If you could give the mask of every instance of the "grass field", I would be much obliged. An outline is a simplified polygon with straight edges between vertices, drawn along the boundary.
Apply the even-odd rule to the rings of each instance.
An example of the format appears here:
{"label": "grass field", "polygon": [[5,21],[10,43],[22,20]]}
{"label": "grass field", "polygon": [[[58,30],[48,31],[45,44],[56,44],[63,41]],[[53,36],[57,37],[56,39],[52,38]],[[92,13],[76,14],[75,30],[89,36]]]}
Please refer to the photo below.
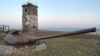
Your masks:
{"label": "grass field", "polygon": [[65,38],[67,39],[63,38],[56,38],[58,39],[53,39],[47,40],[48,48],[45,50],[39,52],[35,52],[31,55],[36,56],[100,56],[100,45],[96,44],[98,43],[92,40],[87,40],[83,39],[85,40],[81,39],[69,39]]}
{"label": "grass field", "polygon": [[[59,38],[44,40],[45,41],[46,41],[48,46],[47,49],[40,51],[34,52],[31,54],[29,55],[34,56],[100,56],[100,42],[92,39],[80,39],[82,38],[76,39],[77,37],[75,39],[73,38]],[[4,44],[4,41],[3,43],[2,38],[0,38],[1,40],[0,39],[0,44]],[[3,33],[0,37],[4,37]],[[0,56],[4,56],[2,55],[0,55]],[[16,56],[15,54],[14,56]]]}

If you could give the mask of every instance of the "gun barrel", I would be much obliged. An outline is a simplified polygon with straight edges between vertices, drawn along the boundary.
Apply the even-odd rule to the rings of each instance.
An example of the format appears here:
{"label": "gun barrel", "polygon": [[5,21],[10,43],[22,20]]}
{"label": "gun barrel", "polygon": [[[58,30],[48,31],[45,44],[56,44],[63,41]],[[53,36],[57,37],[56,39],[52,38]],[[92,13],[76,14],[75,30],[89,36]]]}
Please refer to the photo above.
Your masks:
{"label": "gun barrel", "polygon": [[31,39],[34,40],[40,40],[45,39],[56,38],[64,36],[69,36],[74,35],[87,33],[91,32],[95,32],[96,30],[96,28],[88,28],[90,29],[86,29],[77,31],[66,33],[54,34],[55,35],[44,36],[40,38]]}
{"label": "gun barrel", "polygon": [[[4,40],[7,44],[14,45],[18,45],[22,44],[20,45],[30,43],[34,43],[38,40],[48,39],[61,37],[65,36],[69,36],[74,35],[86,33],[93,32],[97,31],[96,30],[96,28],[88,28],[90,29],[86,29],[72,32],[66,33],[54,34],[55,35],[44,36],[39,38],[32,36],[31,36],[27,34],[26,33],[23,37],[23,33],[21,36],[20,34],[19,36],[18,31],[13,31],[15,32],[10,33],[6,36]],[[17,33],[18,35],[13,35]],[[27,35],[28,38],[26,38]]]}

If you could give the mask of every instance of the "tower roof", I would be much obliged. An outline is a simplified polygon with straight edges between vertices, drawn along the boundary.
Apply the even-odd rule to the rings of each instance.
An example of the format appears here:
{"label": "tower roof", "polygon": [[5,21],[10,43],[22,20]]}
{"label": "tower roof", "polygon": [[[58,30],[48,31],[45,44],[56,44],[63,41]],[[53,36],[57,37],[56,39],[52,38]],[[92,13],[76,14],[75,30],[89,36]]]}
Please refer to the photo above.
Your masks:
{"label": "tower roof", "polygon": [[27,4],[23,4],[22,7],[31,6],[38,7],[38,6],[28,2]]}

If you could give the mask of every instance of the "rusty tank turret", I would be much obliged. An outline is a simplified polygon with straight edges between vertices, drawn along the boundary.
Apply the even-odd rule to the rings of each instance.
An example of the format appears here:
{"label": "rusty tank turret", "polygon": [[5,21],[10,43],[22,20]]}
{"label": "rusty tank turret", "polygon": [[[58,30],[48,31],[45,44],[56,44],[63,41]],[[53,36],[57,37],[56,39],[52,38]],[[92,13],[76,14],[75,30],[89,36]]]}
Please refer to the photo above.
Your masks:
{"label": "rusty tank turret", "polygon": [[96,28],[88,28],[90,29],[85,29],[77,31],[67,33],[63,33],[51,35],[40,37],[36,37],[25,33],[21,33],[18,31],[13,31],[8,34],[4,39],[5,42],[10,45],[26,45],[30,43],[34,43],[34,44],[38,42],[40,40],[47,39],[56,38],[64,36],[69,36],[74,35],[87,33],[91,32],[95,32],[96,30]]}

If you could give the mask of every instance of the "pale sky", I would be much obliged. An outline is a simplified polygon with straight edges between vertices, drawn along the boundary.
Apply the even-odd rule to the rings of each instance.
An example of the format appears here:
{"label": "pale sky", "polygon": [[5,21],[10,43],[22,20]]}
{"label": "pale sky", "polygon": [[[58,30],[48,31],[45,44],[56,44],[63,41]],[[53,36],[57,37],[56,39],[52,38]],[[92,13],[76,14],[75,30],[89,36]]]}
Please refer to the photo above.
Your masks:
{"label": "pale sky", "polygon": [[[79,28],[94,27],[100,28],[100,0],[29,0],[30,2],[34,4],[37,4],[38,6],[38,24],[39,28]],[[11,28],[21,28],[22,23],[21,19],[22,21],[22,4],[25,4],[28,0],[1,0],[0,3],[0,24],[6,25],[10,25]]]}

